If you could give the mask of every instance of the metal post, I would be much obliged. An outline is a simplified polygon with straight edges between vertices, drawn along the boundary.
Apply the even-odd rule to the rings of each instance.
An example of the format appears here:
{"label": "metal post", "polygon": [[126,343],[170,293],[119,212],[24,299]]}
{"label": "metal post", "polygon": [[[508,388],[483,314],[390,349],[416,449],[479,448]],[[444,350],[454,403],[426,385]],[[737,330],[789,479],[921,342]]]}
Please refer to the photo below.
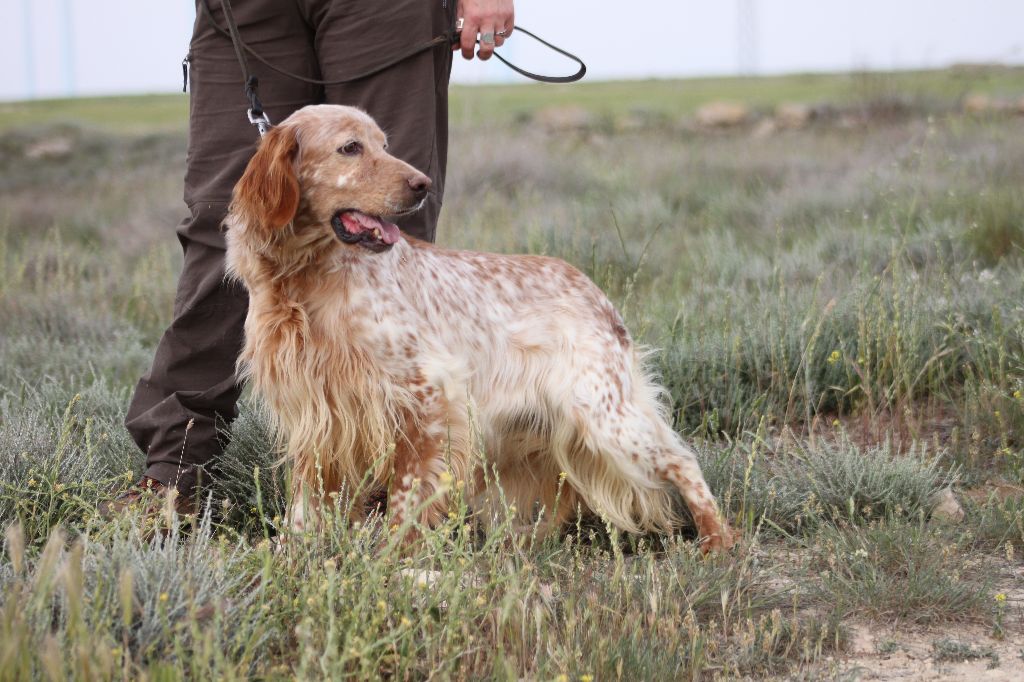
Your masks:
{"label": "metal post", "polygon": [[31,99],[36,96],[34,48],[34,38],[32,8],[32,4],[31,0],[23,0],[22,4],[23,22],[23,33],[25,44],[25,66],[26,98]]}
{"label": "metal post", "polygon": [[758,33],[755,0],[737,0],[737,70],[742,75],[755,75],[758,69]]}
{"label": "metal post", "polygon": [[71,0],[61,0],[61,7],[62,60],[63,64],[65,95],[71,97],[75,95],[76,91],[75,65],[74,58],[74,33],[71,8]]}

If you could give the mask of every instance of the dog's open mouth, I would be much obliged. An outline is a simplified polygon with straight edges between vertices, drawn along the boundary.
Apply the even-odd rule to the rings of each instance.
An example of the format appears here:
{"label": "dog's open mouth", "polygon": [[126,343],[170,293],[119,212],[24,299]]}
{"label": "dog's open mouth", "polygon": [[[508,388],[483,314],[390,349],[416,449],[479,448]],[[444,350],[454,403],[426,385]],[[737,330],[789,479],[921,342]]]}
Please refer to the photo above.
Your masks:
{"label": "dog's open mouth", "polygon": [[358,245],[375,252],[385,251],[402,238],[398,226],[378,216],[369,215],[353,209],[339,211],[334,215],[331,222],[336,235],[344,243]]}

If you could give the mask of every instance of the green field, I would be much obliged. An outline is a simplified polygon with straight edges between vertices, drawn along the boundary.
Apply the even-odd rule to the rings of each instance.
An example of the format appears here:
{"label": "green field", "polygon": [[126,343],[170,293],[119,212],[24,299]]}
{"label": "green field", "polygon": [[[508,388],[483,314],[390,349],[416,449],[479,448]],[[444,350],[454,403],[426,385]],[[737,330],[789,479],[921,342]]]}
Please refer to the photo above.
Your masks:
{"label": "green field", "polygon": [[[1024,117],[1013,108],[1024,93],[1024,70],[992,67],[918,73],[453,88],[449,176],[438,241],[467,249],[554,254],[578,266],[610,294],[637,338],[657,349],[651,359],[669,390],[676,426],[699,451],[707,479],[743,538],[732,554],[702,558],[688,528],[673,538],[623,538],[595,518],[580,519],[560,537],[535,544],[505,524],[486,534],[463,525],[468,509],[459,501],[444,527],[426,531],[416,552],[400,553],[386,527],[329,522],[327,529],[274,549],[286,488],[265,425],[247,396],[203,519],[148,520],[173,527],[169,539],[151,542],[140,513],[103,523],[94,509],[141,473],[143,459],[120,425],[128,398],[170,316],[180,255],[174,229],[181,218],[187,98],[170,96],[1,104],[0,116],[0,529],[7,529],[0,559],[0,679],[433,679],[586,680],[913,677],[925,669],[946,678],[1019,679],[1024,673],[1024,586]],[[712,99],[744,103],[754,119],[735,128],[704,130],[691,121],[698,108]],[[795,129],[763,126],[779,103],[815,104],[818,116]],[[968,94],[1006,100],[1005,110],[962,113]]]}
{"label": "green field", "polygon": [[[479,86],[452,86],[450,104],[453,125],[460,126],[488,123],[508,124],[543,107],[581,106],[599,117],[613,117],[635,112],[658,114],[673,118],[690,114],[701,104],[714,100],[740,101],[756,109],[770,109],[783,102],[827,103],[837,105],[860,104],[883,98],[900,98],[937,107],[952,106],[965,95],[1019,96],[1024,76],[1024,67],[965,67],[950,70],[919,72],[832,74],[809,74],[767,78],[696,78],[692,79],[603,82],[584,82],[567,85],[544,85],[526,84]],[[187,123],[188,95],[156,95],[143,97],[111,97],[0,103],[0,131],[45,124],[70,123],[121,133],[166,132],[184,130]]]}

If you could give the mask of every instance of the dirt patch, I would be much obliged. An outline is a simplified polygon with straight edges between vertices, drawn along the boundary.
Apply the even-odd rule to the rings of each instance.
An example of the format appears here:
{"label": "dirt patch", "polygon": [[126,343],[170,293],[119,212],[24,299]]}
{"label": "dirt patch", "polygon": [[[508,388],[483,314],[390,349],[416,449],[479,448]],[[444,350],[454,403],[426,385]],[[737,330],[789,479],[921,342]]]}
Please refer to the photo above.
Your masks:
{"label": "dirt patch", "polygon": [[859,623],[850,627],[850,647],[841,669],[863,680],[1024,680],[1024,661],[1021,657],[1021,651],[1024,646],[1024,634],[1019,631],[1006,633],[1005,639],[999,640],[991,637],[991,629],[981,626],[964,626],[918,629],[899,624],[881,626],[876,623]]}
{"label": "dirt patch", "polygon": [[995,630],[991,623],[958,623],[939,626],[920,627],[901,623],[883,623],[857,620],[847,623],[849,635],[846,655],[839,659],[839,670],[860,680],[1024,680],[1024,566],[1011,565],[998,569],[993,567],[993,594],[1002,597],[1002,638],[994,636]]}

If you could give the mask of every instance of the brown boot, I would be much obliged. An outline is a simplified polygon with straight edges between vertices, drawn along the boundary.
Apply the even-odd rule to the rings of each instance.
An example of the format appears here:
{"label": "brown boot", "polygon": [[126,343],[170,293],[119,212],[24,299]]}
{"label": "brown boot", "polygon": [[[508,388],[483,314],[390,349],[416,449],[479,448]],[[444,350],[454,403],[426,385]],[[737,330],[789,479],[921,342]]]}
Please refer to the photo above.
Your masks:
{"label": "brown boot", "polygon": [[98,512],[102,519],[110,520],[133,508],[140,508],[146,516],[156,515],[162,513],[168,508],[167,501],[168,495],[173,497],[171,507],[177,515],[187,515],[196,514],[195,496],[186,496],[154,479],[143,476],[139,481],[112,500],[99,503]]}

